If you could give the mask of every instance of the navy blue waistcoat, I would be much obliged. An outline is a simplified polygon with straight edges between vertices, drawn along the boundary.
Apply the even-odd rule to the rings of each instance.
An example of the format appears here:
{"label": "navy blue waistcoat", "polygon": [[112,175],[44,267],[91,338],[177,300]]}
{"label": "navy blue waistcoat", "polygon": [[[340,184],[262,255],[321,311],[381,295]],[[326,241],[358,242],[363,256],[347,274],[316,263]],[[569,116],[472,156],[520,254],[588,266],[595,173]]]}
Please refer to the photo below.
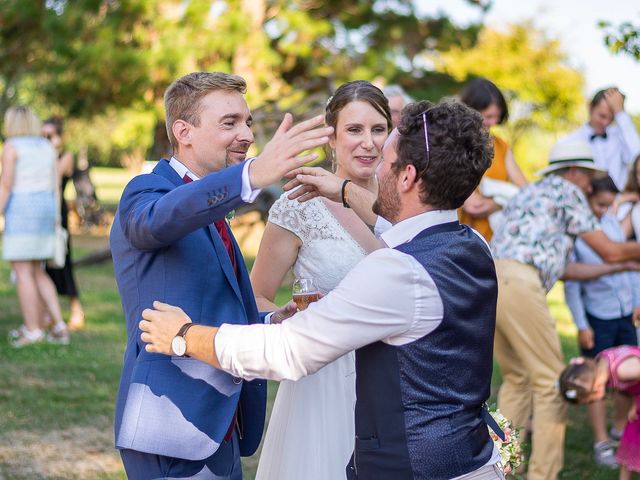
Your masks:
{"label": "navy blue waistcoat", "polygon": [[434,282],[443,301],[443,322],[431,333],[406,345],[398,346],[377,342],[356,351],[356,379],[357,401],[355,415],[356,444],[352,460],[347,469],[348,478],[362,480],[445,480],[471,472],[483,466],[491,458],[493,447],[486,424],[481,418],[480,411],[490,392],[497,293],[497,285],[494,263],[487,245],[467,226],[454,222],[434,226],[422,231],[412,242],[396,247],[400,251],[412,256],[424,267]]}

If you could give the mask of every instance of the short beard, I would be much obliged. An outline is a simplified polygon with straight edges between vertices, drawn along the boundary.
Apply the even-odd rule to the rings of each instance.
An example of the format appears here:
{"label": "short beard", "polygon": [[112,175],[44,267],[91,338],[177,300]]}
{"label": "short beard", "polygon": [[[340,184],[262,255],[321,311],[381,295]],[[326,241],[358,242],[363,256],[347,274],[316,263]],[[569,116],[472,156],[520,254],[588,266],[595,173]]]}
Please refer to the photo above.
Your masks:
{"label": "short beard", "polygon": [[225,159],[225,168],[228,167],[229,167],[242,162],[238,161],[233,160],[229,154],[229,152],[226,152]]}
{"label": "short beard", "polygon": [[380,183],[379,187],[378,196],[372,207],[372,209],[375,214],[384,218],[393,224],[395,224],[397,219],[400,207],[400,197],[396,189],[395,181],[397,177],[394,173],[389,173],[385,179]]}

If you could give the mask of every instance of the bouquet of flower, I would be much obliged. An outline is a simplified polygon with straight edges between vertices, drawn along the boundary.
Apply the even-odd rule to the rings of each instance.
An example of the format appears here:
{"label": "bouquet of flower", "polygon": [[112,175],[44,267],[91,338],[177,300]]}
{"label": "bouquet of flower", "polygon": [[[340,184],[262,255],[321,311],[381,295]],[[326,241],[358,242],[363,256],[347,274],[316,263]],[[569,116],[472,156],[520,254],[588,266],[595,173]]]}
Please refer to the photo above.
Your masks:
{"label": "bouquet of flower", "polygon": [[519,430],[512,428],[510,421],[501,413],[499,409],[489,411],[499,426],[505,434],[506,440],[503,442],[493,430],[489,428],[490,435],[501,455],[501,463],[505,474],[513,473],[519,467],[522,462],[522,449],[519,440]]}

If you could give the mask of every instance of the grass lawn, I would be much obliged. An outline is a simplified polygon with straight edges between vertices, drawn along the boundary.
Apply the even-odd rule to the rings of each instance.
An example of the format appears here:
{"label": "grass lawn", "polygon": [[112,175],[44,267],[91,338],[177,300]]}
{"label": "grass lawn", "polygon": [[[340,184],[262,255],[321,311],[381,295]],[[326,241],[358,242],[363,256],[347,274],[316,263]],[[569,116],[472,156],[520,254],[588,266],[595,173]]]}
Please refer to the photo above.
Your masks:
{"label": "grass lawn", "polygon": [[[83,267],[77,271],[87,318],[87,330],[73,334],[71,345],[67,347],[40,345],[18,350],[11,349],[6,342],[6,332],[21,323],[14,286],[10,284],[8,263],[0,263],[0,400],[0,479],[34,479],[49,478],[66,479],[85,478],[116,479],[125,478],[119,460],[112,446],[113,405],[115,401],[125,339],[124,321],[110,263],[99,266]],[[591,435],[583,408],[571,408],[569,418],[566,447],[566,466],[561,479],[616,479],[617,473],[596,467],[591,460]],[[564,333],[563,343],[567,356],[575,354],[572,329],[559,292],[556,288],[549,297],[552,310],[559,320],[559,330]],[[106,239],[98,237],[75,237],[74,252],[77,256],[103,246]],[[257,460],[256,456],[244,460],[246,478],[252,480]],[[271,401],[275,393],[275,384],[269,386]],[[287,289],[281,289],[281,302],[287,296]],[[499,378],[496,374],[493,387],[498,386]]]}

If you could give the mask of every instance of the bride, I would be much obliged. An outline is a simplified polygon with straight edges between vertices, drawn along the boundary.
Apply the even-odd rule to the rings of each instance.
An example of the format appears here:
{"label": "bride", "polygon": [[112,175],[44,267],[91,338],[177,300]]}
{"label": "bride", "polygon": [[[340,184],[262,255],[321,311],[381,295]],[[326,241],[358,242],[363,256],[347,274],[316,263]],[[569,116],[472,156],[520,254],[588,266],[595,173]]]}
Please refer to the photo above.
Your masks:
{"label": "bride", "polygon": [[[279,386],[260,457],[256,480],[321,480],[346,478],[345,469],[353,451],[354,441],[355,369],[353,351],[298,382],[282,381]],[[251,276],[252,285],[260,311],[275,310],[274,298],[287,272],[292,268],[296,278],[312,278],[323,294],[332,290],[363,257],[380,246],[369,228],[347,206],[318,197],[304,203],[287,199],[288,191],[273,205]],[[353,81],[339,87],[326,105],[325,122],[335,130],[329,143],[336,174],[376,193],[377,187],[375,171],[381,159],[382,148],[391,128],[391,119],[387,100],[379,89],[366,81]],[[345,194],[348,200],[348,183]]]}

